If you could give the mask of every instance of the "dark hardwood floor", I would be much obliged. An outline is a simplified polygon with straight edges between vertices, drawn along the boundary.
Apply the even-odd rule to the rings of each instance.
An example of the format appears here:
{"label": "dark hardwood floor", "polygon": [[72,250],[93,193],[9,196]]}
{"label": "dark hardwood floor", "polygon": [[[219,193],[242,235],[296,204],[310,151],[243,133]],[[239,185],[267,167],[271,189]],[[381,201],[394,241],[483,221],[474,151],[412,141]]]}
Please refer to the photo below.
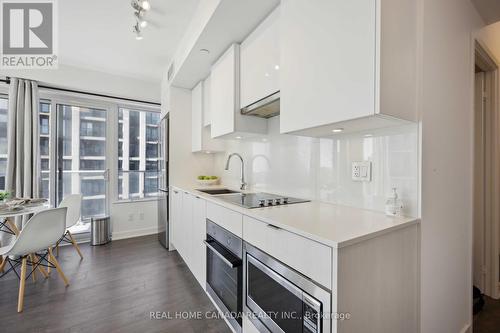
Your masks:
{"label": "dark hardwood floor", "polygon": [[485,305],[483,309],[474,317],[473,324],[473,333],[496,333],[500,332],[500,300],[496,300],[491,298],[487,296],[484,296],[485,300]]}
{"label": "dark hardwood floor", "polygon": [[[214,319],[216,310],[177,252],[168,252],[160,246],[155,236],[146,236],[131,239],[116,241],[104,246],[92,247],[85,243],[81,246],[85,259],[81,261],[75,250],[68,246],[60,249],[59,261],[70,282],[70,286],[66,288],[54,269],[49,279],[44,279],[38,274],[36,283],[29,279],[26,285],[24,312],[17,314],[18,279],[13,273],[0,280],[0,333],[19,332],[127,332],[136,333],[159,332],[231,332],[222,319]],[[187,312],[201,314],[202,319],[180,319]],[[150,319],[150,312],[160,312],[161,316],[168,316],[172,319]]]}

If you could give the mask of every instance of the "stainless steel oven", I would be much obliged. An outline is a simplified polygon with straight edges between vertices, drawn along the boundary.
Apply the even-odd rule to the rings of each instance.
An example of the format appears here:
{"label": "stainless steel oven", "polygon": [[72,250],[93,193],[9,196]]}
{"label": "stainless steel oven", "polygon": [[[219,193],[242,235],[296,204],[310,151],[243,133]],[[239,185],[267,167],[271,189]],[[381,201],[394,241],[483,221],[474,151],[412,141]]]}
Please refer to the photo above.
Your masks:
{"label": "stainless steel oven", "polygon": [[243,283],[242,242],[240,238],[211,221],[206,219],[207,239],[205,240],[207,255],[207,277],[206,286],[207,292],[213,299],[236,332],[241,332],[242,318]]}
{"label": "stainless steel oven", "polygon": [[245,278],[245,307],[250,319],[261,332],[311,333],[330,332],[331,328],[331,293],[327,290],[301,274],[248,243],[244,243]]}

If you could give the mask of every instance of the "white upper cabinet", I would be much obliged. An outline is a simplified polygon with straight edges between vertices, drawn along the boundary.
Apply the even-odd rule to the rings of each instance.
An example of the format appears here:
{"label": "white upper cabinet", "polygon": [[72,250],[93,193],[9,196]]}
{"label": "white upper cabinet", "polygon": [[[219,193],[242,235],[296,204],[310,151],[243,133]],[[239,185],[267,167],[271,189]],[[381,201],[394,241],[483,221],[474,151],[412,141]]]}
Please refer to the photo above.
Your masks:
{"label": "white upper cabinet", "polygon": [[207,94],[205,90],[206,85],[204,81],[200,81],[191,91],[192,105],[192,130],[191,132],[192,152],[203,152],[207,153],[224,151],[223,142],[218,139],[211,139],[210,126],[204,126],[205,109],[207,106],[206,100]]}
{"label": "white upper cabinet", "polygon": [[203,111],[203,82],[199,82],[193,89],[191,93],[192,101],[192,152],[202,151],[202,145]]}
{"label": "white upper cabinet", "polygon": [[313,136],[331,136],[333,130],[342,129],[346,132],[359,131],[389,126],[416,120],[415,94],[416,90],[415,68],[416,38],[415,2],[411,0],[282,0],[280,11],[280,79],[281,109],[280,126],[281,132]]}
{"label": "white upper cabinet", "polygon": [[249,35],[241,45],[241,96],[240,107],[243,108],[263,99],[279,91],[280,87],[279,81],[280,65],[279,26],[279,6]]}
{"label": "white upper cabinet", "polygon": [[203,82],[203,113],[202,111],[203,117],[203,126],[207,126],[211,125],[210,110],[211,104],[210,106],[211,96],[211,83],[210,76],[208,76]]}
{"label": "white upper cabinet", "polygon": [[267,122],[263,119],[250,116],[243,116],[240,112],[240,46],[234,43],[217,61],[212,67],[211,72],[210,106],[211,129],[211,134],[212,138],[222,137],[227,138],[237,138],[260,133],[267,133]]}

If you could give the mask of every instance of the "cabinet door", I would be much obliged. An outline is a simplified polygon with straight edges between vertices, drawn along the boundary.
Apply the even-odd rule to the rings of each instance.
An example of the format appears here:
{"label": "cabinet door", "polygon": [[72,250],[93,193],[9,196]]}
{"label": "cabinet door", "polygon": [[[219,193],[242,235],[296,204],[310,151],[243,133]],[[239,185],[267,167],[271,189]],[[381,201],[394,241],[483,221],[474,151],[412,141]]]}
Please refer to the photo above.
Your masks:
{"label": "cabinet door", "polygon": [[182,218],[182,192],[176,189],[171,189],[170,194],[170,225],[171,239],[170,241],[174,246],[177,250],[180,243],[180,239],[182,231],[180,225]]}
{"label": "cabinet door", "polygon": [[179,242],[180,246],[178,250],[180,254],[188,266],[188,267],[192,266],[191,262],[192,262],[191,250],[190,239],[192,236],[192,229],[193,207],[193,196],[187,192],[183,192],[182,197],[182,214],[181,221],[179,224],[181,229]]}
{"label": "cabinet door", "polygon": [[203,117],[203,127],[211,125],[210,106],[211,108],[210,102],[211,104],[211,78],[209,75],[203,82],[203,113],[202,111]]}
{"label": "cabinet door", "polygon": [[219,59],[212,67],[211,72],[211,95],[210,100],[211,105],[210,109],[211,115],[211,135],[213,138],[232,133],[235,131],[235,114],[239,109],[239,45],[233,44]]}
{"label": "cabinet door", "polygon": [[280,77],[281,105],[280,128],[282,133],[286,133],[375,114],[376,44],[376,1],[370,0],[282,0],[280,11]]}
{"label": "cabinet door", "polygon": [[279,29],[279,9],[277,7],[241,45],[241,100],[240,107],[242,108],[252,104],[280,90],[279,81],[280,58]]}
{"label": "cabinet door", "polygon": [[191,240],[192,252],[192,266],[191,270],[201,286],[205,289],[206,279],[206,248],[203,242],[206,238],[206,201],[195,195],[193,203],[193,224]]}
{"label": "cabinet door", "polygon": [[202,130],[203,126],[202,121],[203,112],[202,114],[203,104],[203,83],[200,81],[193,89],[191,93],[192,101],[192,109],[191,107],[192,115],[192,152],[197,152],[202,150]]}

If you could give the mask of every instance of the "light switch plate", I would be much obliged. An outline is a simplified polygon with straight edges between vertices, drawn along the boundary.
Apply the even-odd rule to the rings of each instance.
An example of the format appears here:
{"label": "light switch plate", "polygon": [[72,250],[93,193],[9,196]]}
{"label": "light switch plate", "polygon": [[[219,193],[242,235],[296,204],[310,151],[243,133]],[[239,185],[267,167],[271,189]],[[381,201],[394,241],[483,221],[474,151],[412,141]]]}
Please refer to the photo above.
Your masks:
{"label": "light switch plate", "polygon": [[352,162],[352,180],[355,181],[361,181],[370,182],[371,180],[371,162],[369,161],[360,161],[358,162]]}

